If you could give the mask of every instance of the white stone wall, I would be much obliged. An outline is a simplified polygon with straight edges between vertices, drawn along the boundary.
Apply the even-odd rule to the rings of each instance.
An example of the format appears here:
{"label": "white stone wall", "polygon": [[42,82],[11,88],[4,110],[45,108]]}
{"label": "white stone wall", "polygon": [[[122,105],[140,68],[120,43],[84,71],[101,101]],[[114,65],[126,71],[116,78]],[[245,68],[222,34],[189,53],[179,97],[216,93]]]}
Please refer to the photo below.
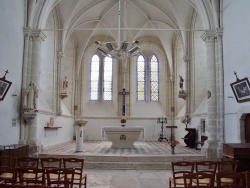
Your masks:
{"label": "white stone wall", "polygon": [[[9,70],[6,79],[12,82],[12,85],[4,100],[5,101],[0,101],[0,145],[17,144],[19,140],[20,128],[20,116],[19,109],[21,89],[22,66],[23,60],[23,49],[24,39],[23,35],[24,17],[24,0],[7,0],[3,1],[0,1],[0,24],[1,28],[0,33],[1,48],[0,53],[0,77],[3,77],[5,72],[3,71]],[[14,127],[12,124],[12,118],[16,118],[16,124]]]}
{"label": "white stone wall", "polygon": [[[250,52],[249,54],[250,48],[249,38],[250,28],[249,20],[250,14],[249,10],[250,8],[250,2],[247,0],[233,1],[235,0],[228,0],[224,1],[223,8],[223,26],[224,30],[223,35],[223,47],[224,69],[224,83],[225,105],[225,142],[240,142],[240,131],[245,131],[240,126],[240,119],[242,114],[241,109],[249,108],[250,102],[238,103],[237,102],[229,83],[235,82],[236,78],[234,75],[234,71],[237,72],[238,77],[241,79],[245,77],[250,77]],[[244,113],[250,113],[250,110],[244,110]]]}
{"label": "white stone wall", "polygon": [[[57,60],[57,54],[56,37],[57,33],[53,31],[45,31],[46,38],[42,43],[41,57],[40,84],[41,91],[40,95],[41,97],[41,94],[44,99],[44,103],[45,101],[50,108],[50,109],[46,108],[47,111],[54,110],[55,110],[56,98],[56,90],[57,88],[55,87],[56,83],[56,76],[57,70],[56,72]],[[50,29],[53,30],[55,27],[55,22],[53,14],[53,12],[51,12],[48,18],[46,26],[46,29]]]}

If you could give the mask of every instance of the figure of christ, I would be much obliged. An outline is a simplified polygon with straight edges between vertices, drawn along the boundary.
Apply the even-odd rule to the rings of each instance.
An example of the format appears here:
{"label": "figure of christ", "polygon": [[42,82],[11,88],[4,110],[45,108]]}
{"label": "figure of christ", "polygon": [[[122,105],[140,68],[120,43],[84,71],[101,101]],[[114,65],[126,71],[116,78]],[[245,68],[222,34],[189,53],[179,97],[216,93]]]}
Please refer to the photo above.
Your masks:
{"label": "figure of christ", "polygon": [[122,116],[125,116],[126,112],[125,113],[126,109],[126,105],[125,100],[126,95],[129,95],[129,92],[126,92],[126,90],[124,87],[122,92],[119,92],[119,95],[122,95]]}

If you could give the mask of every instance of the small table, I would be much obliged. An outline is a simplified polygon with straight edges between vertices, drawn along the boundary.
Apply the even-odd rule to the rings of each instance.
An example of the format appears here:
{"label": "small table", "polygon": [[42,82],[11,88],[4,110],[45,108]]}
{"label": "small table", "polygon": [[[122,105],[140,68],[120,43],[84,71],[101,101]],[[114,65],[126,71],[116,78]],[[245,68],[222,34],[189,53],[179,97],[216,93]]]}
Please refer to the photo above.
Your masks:
{"label": "small table", "polygon": [[173,129],[178,127],[176,126],[166,126],[166,128],[170,128],[171,129],[171,133],[170,140],[173,140]]}

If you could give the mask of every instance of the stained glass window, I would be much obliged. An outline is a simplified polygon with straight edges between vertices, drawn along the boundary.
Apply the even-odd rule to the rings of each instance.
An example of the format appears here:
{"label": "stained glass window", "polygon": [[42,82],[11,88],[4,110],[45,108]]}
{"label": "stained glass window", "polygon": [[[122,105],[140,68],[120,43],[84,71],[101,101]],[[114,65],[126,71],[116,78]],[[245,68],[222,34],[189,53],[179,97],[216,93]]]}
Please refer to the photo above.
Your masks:
{"label": "stained glass window", "polygon": [[156,56],[153,55],[150,62],[150,100],[153,101],[158,101],[159,99],[159,66],[158,61],[156,57]]}
{"label": "stained glass window", "polygon": [[112,100],[112,67],[113,69],[112,64],[112,59],[108,57],[105,57],[104,62],[104,70],[103,87],[103,100]]}
{"label": "stained glass window", "polygon": [[99,96],[98,98],[99,88],[99,76],[100,64],[100,60],[98,56],[96,55],[95,54],[92,58],[91,63],[91,77],[90,81],[91,79],[90,94],[90,100],[98,100]]}
{"label": "stained glass window", "polygon": [[94,55],[92,58],[91,63],[91,74],[90,83],[90,100],[100,100],[98,99],[107,100],[112,100],[112,94],[113,68],[112,59],[107,57],[105,58],[104,59],[104,60],[99,58],[98,55]]}
{"label": "stained glass window", "polygon": [[137,60],[137,68],[136,66],[137,72],[137,100],[140,101],[145,101],[146,99],[146,88],[145,71],[146,67],[145,66],[145,60],[143,56],[141,55],[140,55]]}
{"label": "stained glass window", "polygon": [[136,70],[137,92],[137,101],[159,101],[159,64],[157,59],[155,55],[151,57],[150,61],[148,61],[141,55],[140,55],[137,60]]}

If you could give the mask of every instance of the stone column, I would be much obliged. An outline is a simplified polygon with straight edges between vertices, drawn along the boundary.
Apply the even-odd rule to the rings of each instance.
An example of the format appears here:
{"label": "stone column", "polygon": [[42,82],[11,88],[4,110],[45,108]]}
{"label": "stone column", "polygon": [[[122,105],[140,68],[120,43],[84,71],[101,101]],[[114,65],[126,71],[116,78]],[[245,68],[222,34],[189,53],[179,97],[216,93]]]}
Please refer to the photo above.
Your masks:
{"label": "stone column", "polygon": [[79,120],[75,122],[76,136],[76,147],[75,151],[78,152],[84,151],[83,150],[83,143],[84,135],[84,131],[83,127],[86,125],[87,121],[83,120]]}
{"label": "stone column", "polygon": [[221,28],[217,28],[215,31],[216,43],[216,51],[215,49],[216,55],[216,65],[217,79],[216,84],[217,82],[217,111],[218,117],[217,115],[218,123],[218,132],[217,130],[218,135],[218,137],[217,135],[219,141],[218,150],[219,156],[222,156],[222,144],[224,141],[224,73],[223,60],[222,41],[223,31]]}
{"label": "stone column", "polygon": [[39,86],[40,77],[40,73],[41,55],[41,46],[42,42],[46,37],[46,35],[40,30],[33,30],[32,34],[33,42],[32,51],[32,55],[31,76],[31,80],[39,90],[40,87]]}
{"label": "stone column", "polygon": [[61,115],[62,114],[61,105],[61,95],[60,97],[62,88],[61,86],[62,82],[61,75],[61,66],[62,60],[65,56],[63,52],[58,52],[58,56],[57,69],[57,100],[56,109],[57,115]]}
{"label": "stone column", "polygon": [[186,98],[186,114],[190,115],[190,103],[191,97],[190,92],[191,94],[190,89],[191,89],[190,86],[190,63],[191,59],[189,55],[185,55],[183,59],[185,63],[186,77],[185,77],[186,93],[187,97]]}
{"label": "stone column", "polygon": [[207,90],[211,93],[211,97],[208,99],[207,104],[207,118],[206,122],[207,124],[206,129],[206,133],[208,137],[208,139],[205,143],[202,149],[202,153],[206,154],[207,158],[210,159],[217,158],[217,139],[216,135],[217,129],[217,114],[216,93],[216,77],[215,56],[215,43],[214,32],[210,30],[209,31],[205,31],[202,36],[202,38],[205,42],[206,46],[206,53],[207,73]]}
{"label": "stone column", "polygon": [[[24,97],[26,89],[30,81],[30,72],[29,70],[30,66],[29,62],[30,64],[31,48],[31,34],[32,32],[30,28],[27,27],[23,29],[24,35],[24,48],[23,57],[22,82],[22,88],[21,99],[21,103],[22,105],[24,101]],[[21,122],[20,133],[20,138],[19,143],[21,144],[25,144],[26,142],[26,138],[29,136],[25,134],[27,131],[27,127],[25,123],[23,122]],[[21,104],[21,111],[23,111],[23,107]]]}
{"label": "stone column", "polygon": [[[30,79],[38,90],[38,97],[39,95],[40,82],[41,54],[41,46],[42,42],[46,37],[44,33],[40,30],[33,30],[31,31],[32,43],[32,49],[31,64],[31,68],[30,73],[31,71]],[[27,119],[32,118],[34,118],[29,122],[28,129],[29,129],[28,134],[27,144],[31,145],[30,146],[30,153],[33,153],[37,151],[41,150],[41,145],[40,140],[37,139],[37,119],[36,112],[32,111],[33,112],[27,112],[24,117]],[[37,108],[39,108],[38,105]]]}

